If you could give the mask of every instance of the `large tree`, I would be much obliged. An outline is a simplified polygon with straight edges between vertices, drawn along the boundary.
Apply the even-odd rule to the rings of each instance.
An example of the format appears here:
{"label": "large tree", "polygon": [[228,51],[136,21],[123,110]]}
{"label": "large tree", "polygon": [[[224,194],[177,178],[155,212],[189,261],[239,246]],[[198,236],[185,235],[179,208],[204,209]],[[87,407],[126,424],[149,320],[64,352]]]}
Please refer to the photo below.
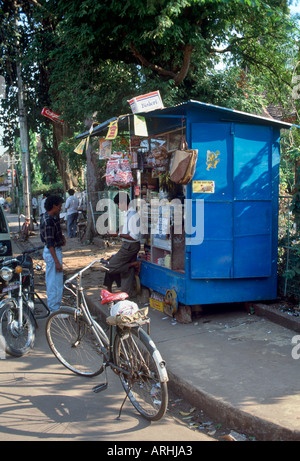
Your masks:
{"label": "large tree", "polygon": [[[0,18],[1,22],[0,37],[0,74],[5,78],[5,95],[1,102],[1,117],[0,122],[4,129],[4,145],[9,148],[11,152],[16,151],[15,139],[19,137],[19,125],[18,121],[19,109],[17,102],[19,94],[17,69],[19,65],[23,84],[24,101],[29,133],[38,133],[41,144],[39,155],[42,159],[42,163],[48,165],[44,175],[46,179],[52,169],[54,175],[59,174],[65,189],[69,188],[76,180],[69,167],[68,158],[63,156],[59,146],[64,136],[70,136],[68,125],[57,125],[41,115],[41,111],[43,107],[51,108],[52,103],[49,92],[49,72],[50,52],[56,45],[55,37],[56,33],[57,18],[51,17],[47,14],[41,14],[46,11],[36,0],[0,0]],[[50,136],[52,140],[51,145],[44,143]]]}
{"label": "large tree", "polygon": [[[91,111],[99,110],[105,117],[128,108],[127,100],[141,91],[160,89],[166,104],[173,104],[185,99],[194,98],[220,103],[223,96],[215,91],[218,84],[225,88],[223,102],[226,103],[226,90],[230,86],[233,73],[229,74],[229,86],[226,75],[217,75],[214,70],[216,63],[225,57],[253,77],[259,76],[266,86],[276,90],[290,84],[290,79],[286,65],[287,52],[291,53],[291,26],[287,0],[129,0],[104,0],[100,2],[93,0],[49,0],[46,5],[61,18],[59,25],[59,44],[52,56],[51,88],[60,107],[65,102],[64,110],[73,117],[76,101],[79,109],[85,111],[87,100]],[[238,95],[244,78],[236,75],[235,90]],[[70,83],[74,90],[70,95]],[[79,106],[78,97],[82,99]]]}
{"label": "large tree", "polygon": [[[32,131],[40,130],[42,140],[49,139],[49,133],[53,133],[52,145],[44,143],[44,151],[70,185],[72,171],[66,167],[66,156],[77,167],[80,163],[73,152],[74,142],[64,143],[64,149],[59,148],[64,135],[72,136],[85,128],[84,121],[91,116],[95,120],[102,121],[112,116],[129,111],[128,99],[139,94],[156,89],[160,90],[165,105],[172,105],[188,99],[196,99],[238,109],[253,111],[262,110],[264,93],[272,102],[284,101],[291,88],[290,70],[286,59],[294,54],[293,27],[289,17],[288,0],[101,0],[4,0],[0,0],[1,36],[0,73],[5,76],[8,90],[4,104],[6,143],[12,138],[16,124],[16,60],[13,52],[10,17],[12,3],[17,3],[19,10],[19,29],[22,54],[21,62],[26,89],[29,126]],[[39,114],[44,105],[61,114],[67,125],[64,133]],[[219,72],[215,67],[223,59],[226,65]]]}

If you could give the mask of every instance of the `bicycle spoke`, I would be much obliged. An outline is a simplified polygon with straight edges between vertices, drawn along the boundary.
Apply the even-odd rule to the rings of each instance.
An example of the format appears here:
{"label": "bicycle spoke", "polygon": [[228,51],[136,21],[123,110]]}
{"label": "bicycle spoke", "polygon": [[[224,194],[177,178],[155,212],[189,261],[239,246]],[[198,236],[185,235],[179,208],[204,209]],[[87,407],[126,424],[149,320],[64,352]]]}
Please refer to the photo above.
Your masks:
{"label": "bicycle spoke", "polygon": [[161,383],[156,363],[152,355],[152,351],[145,339],[131,333],[131,332],[122,336],[117,336],[115,346],[115,357],[117,364],[130,374],[129,376],[124,373],[120,377],[124,388],[127,393],[130,400],[137,410],[144,416],[149,419],[154,420],[160,419],[165,412],[167,403],[167,390],[166,383]]}
{"label": "bicycle spoke", "polygon": [[46,330],[46,334],[49,345],[52,351],[62,364],[75,373],[86,376],[95,376],[101,371],[102,363],[102,356],[100,348],[96,338],[86,322],[82,319],[75,318],[73,313],[61,309],[58,313],[52,314],[47,323]]}

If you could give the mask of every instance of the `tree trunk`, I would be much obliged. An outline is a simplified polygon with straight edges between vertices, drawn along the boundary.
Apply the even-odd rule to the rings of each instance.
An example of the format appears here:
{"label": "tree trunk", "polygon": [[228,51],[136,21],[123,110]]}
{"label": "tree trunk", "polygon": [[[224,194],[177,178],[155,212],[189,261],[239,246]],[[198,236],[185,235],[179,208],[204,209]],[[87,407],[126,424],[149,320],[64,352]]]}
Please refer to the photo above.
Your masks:
{"label": "tree trunk", "polygon": [[295,217],[295,221],[298,231],[300,230],[300,160],[296,160],[295,165],[295,188],[294,192],[295,200],[294,213]]}
{"label": "tree trunk", "polygon": [[94,236],[96,235],[96,231],[95,227],[94,218],[92,212],[96,207],[96,195],[95,193],[97,189],[97,178],[95,173],[95,169],[93,161],[92,147],[92,143],[89,143],[87,150],[86,148],[87,168],[86,178],[87,192],[87,197],[88,201],[87,205],[88,211],[87,227],[86,232],[84,238],[87,241],[92,241]]}
{"label": "tree trunk", "polygon": [[[88,219],[86,232],[84,237],[85,241],[92,241],[94,237],[97,233],[95,226],[94,211],[96,210],[96,206],[99,199],[97,192],[104,190],[105,186],[105,180],[103,177],[105,173],[104,169],[100,167],[99,160],[99,153],[98,155],[99,146],[98,137],[93,137],[95,138],[90,138],[89,144],[86,150],[87,168],[86,176],[88,204],[87,203],[88,211]],[[86,124],[87,128],[89,129],[92,123],[92,119],[87,119]]]}
{"label": "tree trunk", "polygon": [[65,137],[71,137],[71,134],[67,125],[65,124],[63,125],[53,122],[53,155],[55,164],[58,169],[60,175],[63,183],[64,192],[71,188],[76,188],[78,185],[78,178],[70,170],[68,159],[65,157],[59,148],[60,143],[62,142]]}

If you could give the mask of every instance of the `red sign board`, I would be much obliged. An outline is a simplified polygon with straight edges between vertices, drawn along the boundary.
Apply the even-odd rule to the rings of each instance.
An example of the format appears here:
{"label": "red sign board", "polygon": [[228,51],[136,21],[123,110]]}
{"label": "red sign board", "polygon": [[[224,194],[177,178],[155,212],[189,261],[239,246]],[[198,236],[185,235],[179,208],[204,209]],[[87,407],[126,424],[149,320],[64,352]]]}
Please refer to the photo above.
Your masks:
{"label": "red sign board", "polygon": [[41,114],[45,116],[55,122],[62,124],[64,123],[63,120],[62,121],[59,117],[61,116],[46,108],[43,108]]}

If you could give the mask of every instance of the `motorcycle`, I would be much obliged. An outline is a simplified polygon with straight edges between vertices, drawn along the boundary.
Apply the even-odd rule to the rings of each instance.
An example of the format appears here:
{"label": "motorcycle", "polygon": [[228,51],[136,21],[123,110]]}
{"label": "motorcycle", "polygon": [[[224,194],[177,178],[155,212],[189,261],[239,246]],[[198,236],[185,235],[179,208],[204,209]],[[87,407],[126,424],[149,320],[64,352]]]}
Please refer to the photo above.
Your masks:
{"label": "motorcycle", "polygon": [[[39,246],[22,252],[22,254],[16,257],[7,257],[0,259],[0,290],[1,294],[0,309],[0,353],[5,354],[5,352],[11,355],[19,357],[24,355],[30,351],[34,346],[36,329],[37,325],[35,311],[35,298],[38,298],[46,310],[46,314],[43,318],[48,316],[50,312],[47,306],[35,291],[34,286],[34,269],[31,254],[43,248],[43,246]],[[35,270],[41,270],[41,266],[36,265]]]}

